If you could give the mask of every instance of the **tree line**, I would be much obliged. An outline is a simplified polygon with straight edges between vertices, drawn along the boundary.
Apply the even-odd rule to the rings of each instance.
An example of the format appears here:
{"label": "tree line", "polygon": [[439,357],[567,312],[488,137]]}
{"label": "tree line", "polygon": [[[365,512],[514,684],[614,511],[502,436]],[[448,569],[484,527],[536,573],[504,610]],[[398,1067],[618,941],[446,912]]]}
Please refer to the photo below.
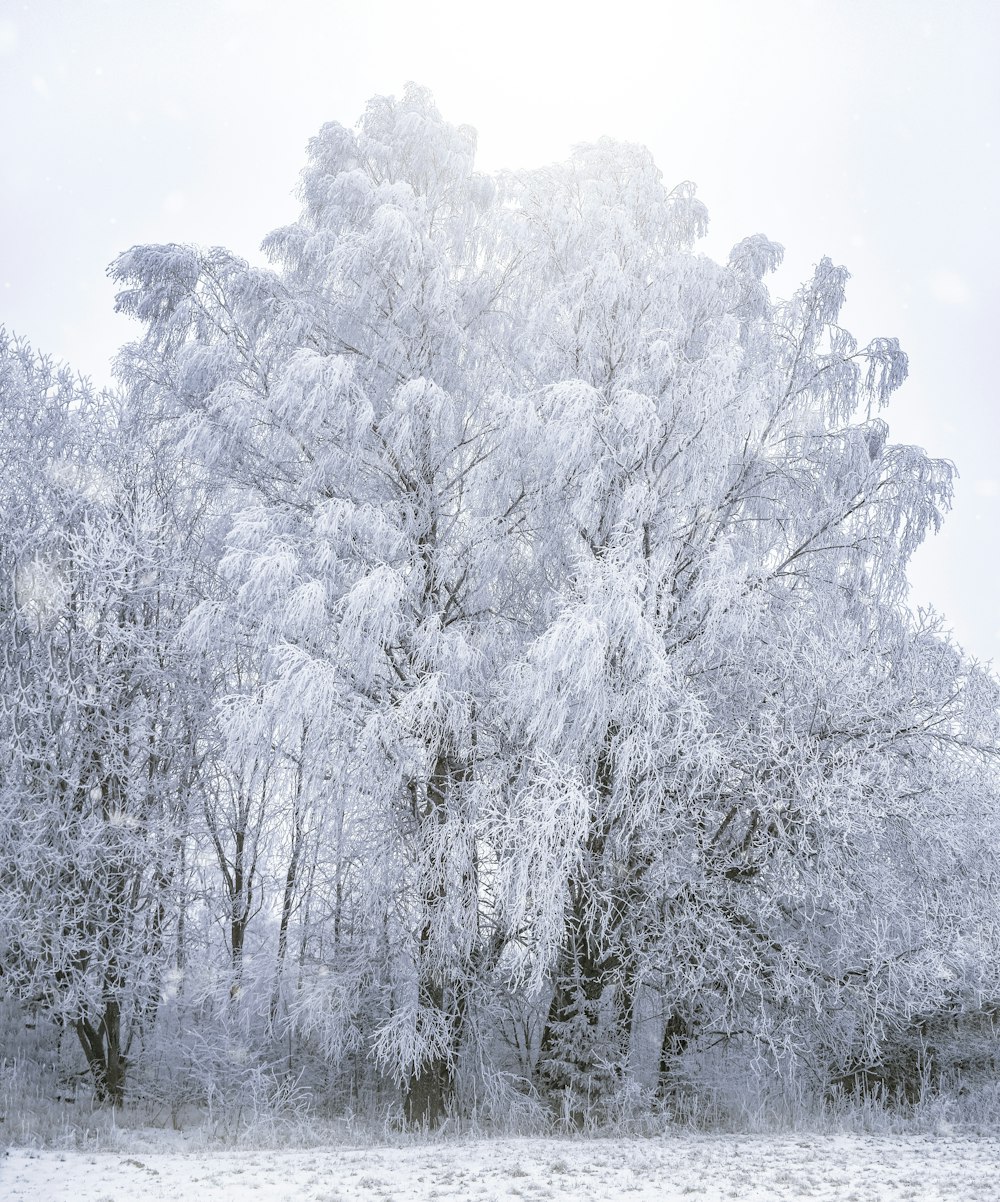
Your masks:
{"label": "tree line", "polygon": [[783,248],[754,234],[719,264],[696,249],[708,218],[690,183],[669,189],[645,148],[603,140],[548,168],[486,175],[474,170],[475,133],[443,121],[426,92],[411,86],[401,99],[374,98],[354,130],[330,123],[309,143],[298,221],[266,238],[267,269],[218,248],[135,246],[112,264],[119,306],[141,329],[116,359],[116,388],[99,393],[9,334],[0,336],[0,731],[0,990],[75,1036],[102,1101],[170,1072],[196,1092],[214,1072],[324,1081],[333,1099],[374,1098],[419,1126],[456,1114],[558,1113],[569,1122],[699,1098],[727,1065],[818,1097],[843,1089],[907,1096],[933,1068],[928,1023],[991,1010],[999,1000],[997,679],[954,646],[936,615],[907,607],[906,561],[949,506],[954,469],[890,438],[879,412],[906,376],[906,356],[892,338],[859,345],[839,323],[848,273],[825,258],[790,300],[773,299],[765,282]]}

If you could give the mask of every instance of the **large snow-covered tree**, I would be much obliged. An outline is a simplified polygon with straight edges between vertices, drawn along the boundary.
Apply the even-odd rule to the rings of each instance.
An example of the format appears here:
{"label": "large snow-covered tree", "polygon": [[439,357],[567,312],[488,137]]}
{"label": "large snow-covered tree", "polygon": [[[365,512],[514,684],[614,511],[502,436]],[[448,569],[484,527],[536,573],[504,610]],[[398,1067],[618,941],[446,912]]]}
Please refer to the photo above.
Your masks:
{"label": "large snow-covered tree", "polygon": [[[503,473],[490,465],[503,451],[502,407],[492,403],[492,329],[505,266],[481,241],[495,188],[472,171],[472,134],[441,123],[425,95],[413,91],[401,105],[374,101],[356,134],[331,125],[311,144],[301,221],[267,240],[281,273],[255,271],[218,251],[203,256],[182,248],[144,248],[122,257],[115,272],[135,285],[120,302],[137,316],[154,315],[146,342],[130,354],[129,376],[156,380],[157,404],[185,418],[193,441],[213,439],[221,468],[244,488],[244,510],[234,519],[220,571],[235,583],[228,630],[257,651],[255,695],[226,701],[230,739],[266,759],[277,744],[299,749],[307,791],[345,833],[337,879],[354,863],[352,945],[338,948],[342,973],[373,978],[386,1003],[369,1035],[379,1062],[403,1084],[409,1118],[436,1121],[451,1098],[478,942],[476,771],[485,754],[479,727],[511,621],[509,594],[518,586],[509,569],[516,499],[504,496]],[[204,612],[207,632],[218,613]]]}
{"label": "large snow-covered tree", "polygon": [[[288,1014],[336,1054],[365,1053],[398,1085],[408,1120],[434,1123],[505,1069],[501,1016],[542,1015],[524,1087],[578,1117],[634,1077],[670,1092],[717,1044],[827,1086],[873,1073],[916,1016],[995,991],[993,933],[975,922],[992,889],[997,697],[992,677],[956,653],[931,617],[906,611],[906,561],[948,506],[952,469],[916,448],[892,444],[879,411],[906,376],[906,357],[892,338],[859,345],[839,323],[848,273],[825,259],[790,301],[772,300],[765,282],[782,248],[755,234],[718,264],[696,250],[708,217],[690,184],[669,188],[646,150],[605,140],[548,169],[487,177],[475,171],[473,131],[444,122],[426,92],[410,87],[401,99],[375,98],[354,130],[330,124],[310,143],[299,221],[265,239],[272,268],[254,268],[221,248],[135,247],[114,264],[121,308],[146,326],[119,362],[131,402],[153,416],[225,513],[215,583],[184,623],[185,646],[213,664],[215,792],[204,809],[207,841],[225,884],[230,957],[237,967],[270,840],[286,857],[269,905],[278,927],[273,1023],[294,913],[300,911],[300,988]],[[307,907],[301,864],[313,864]]]}

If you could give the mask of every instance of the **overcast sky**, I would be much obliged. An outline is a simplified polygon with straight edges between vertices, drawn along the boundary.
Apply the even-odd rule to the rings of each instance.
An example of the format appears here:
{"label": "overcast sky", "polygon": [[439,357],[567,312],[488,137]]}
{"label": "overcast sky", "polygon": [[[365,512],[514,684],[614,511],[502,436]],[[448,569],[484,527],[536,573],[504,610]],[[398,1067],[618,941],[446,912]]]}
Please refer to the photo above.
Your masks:
{"label": "overcast sky", "polygon": [[747,233],[763,232],[788,248],[774,291],[785,296],[825,253],[853,272],[844,322],[859,338],[898,335],[911,358],[911,378],[886,411],[893,437],[955,461],[962,476],[945,530],[917,553],[912,572],[914,604],[934,603],[972,654],[1000,661],[999,463],[1000,424],[992,359],[998,310],[1000,187],[996,140],[1000,105],[1000,2],[987,0],[698,0],[459,3],[315,0],[0,0],[0,323],[102,384],[110,380],[110,356],[136,329],[115,315],[105,268],[118,252],[142,241],[218,243],[253,258],[264,234],[296,216],[293,194],[307,139],[328,119],[352,125],[373,93],[398,93],[409,78],[431,87],[446,119],[478,128],[480,167],[534,165],[565,157],[571,145],[606,135],[648,144],[669,183],[694,179],[712,219],[706,250],[719,257]]}

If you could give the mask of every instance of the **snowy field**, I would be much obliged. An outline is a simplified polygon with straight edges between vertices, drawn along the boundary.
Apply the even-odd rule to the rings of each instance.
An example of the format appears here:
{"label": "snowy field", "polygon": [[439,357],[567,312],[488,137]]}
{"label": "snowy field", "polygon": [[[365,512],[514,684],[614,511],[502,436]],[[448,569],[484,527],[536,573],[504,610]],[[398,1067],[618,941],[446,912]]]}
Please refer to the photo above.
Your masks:
{"label": "snowy field", "polygon": [[356,1199],[403,1202],[442,1200],[536,1199],[593,1202],[739,1199],[749,1202],[792,1202],[804,1199],[843,1202],[995,1202],[1000,1196],[1000,1139],[951,1137],[792,1136],[783,1138],[668,1136],[653,1139],[583,1140],[505,1139],[425,1143],[421,1145],[290,1151],[161,1152],[94,1152],[12,1149],[0,1163],[0,1196],[7,1202],[133,1202],[160,1200],[230,1202],[347,1202]]}

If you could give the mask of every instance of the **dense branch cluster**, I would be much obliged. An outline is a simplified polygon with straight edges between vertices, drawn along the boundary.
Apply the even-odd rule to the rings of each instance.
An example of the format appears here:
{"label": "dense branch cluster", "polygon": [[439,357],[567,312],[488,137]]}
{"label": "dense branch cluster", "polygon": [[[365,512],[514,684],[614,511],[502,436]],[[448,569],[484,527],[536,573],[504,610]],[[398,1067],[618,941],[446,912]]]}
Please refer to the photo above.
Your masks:
{"label": "dense branch cluster", "polygon": [[999,1001],[997,682],[950,643],[935,617],[906,609],[906,561],[948,505],[953,471],[916,448],[892,444],[878,412],[906,375],[906,358],[892,338],[860,346],[838,323],[848,274],[825,259],[790,301],[773,300],[764,281],[783,251],[760,234],[743,240],[722,265],[695,251],[708,219],[690,184],[669,190],[645,149],[604,140],[547,169],[487,176],[474,171],[474,133],[443,122],[426,93],[410,87],[401,100],[373,99],[355,130],[328,124],[310,144],[299,221],[266,238],[271,269],[254,268],[220,248],[137,246],[113,264],[121,308],[143,326],[118,359],[119,392],[96,396],[13,339],[1,341],[0,730],[0,989],[77,1033],[100,1096],[120,1103],[128,1077],[150,1091],[165,1077],[192,1099],[225,1080],[300,1081],[339,1104],[395,1106],[414,1124],[458,1113],[616,1117],[625,1106],[691,1108],[733,1080],[810,1097],[878,1085],[895,1097],[939,1072],[927,1035],[934,1023],[991,1012]]}

